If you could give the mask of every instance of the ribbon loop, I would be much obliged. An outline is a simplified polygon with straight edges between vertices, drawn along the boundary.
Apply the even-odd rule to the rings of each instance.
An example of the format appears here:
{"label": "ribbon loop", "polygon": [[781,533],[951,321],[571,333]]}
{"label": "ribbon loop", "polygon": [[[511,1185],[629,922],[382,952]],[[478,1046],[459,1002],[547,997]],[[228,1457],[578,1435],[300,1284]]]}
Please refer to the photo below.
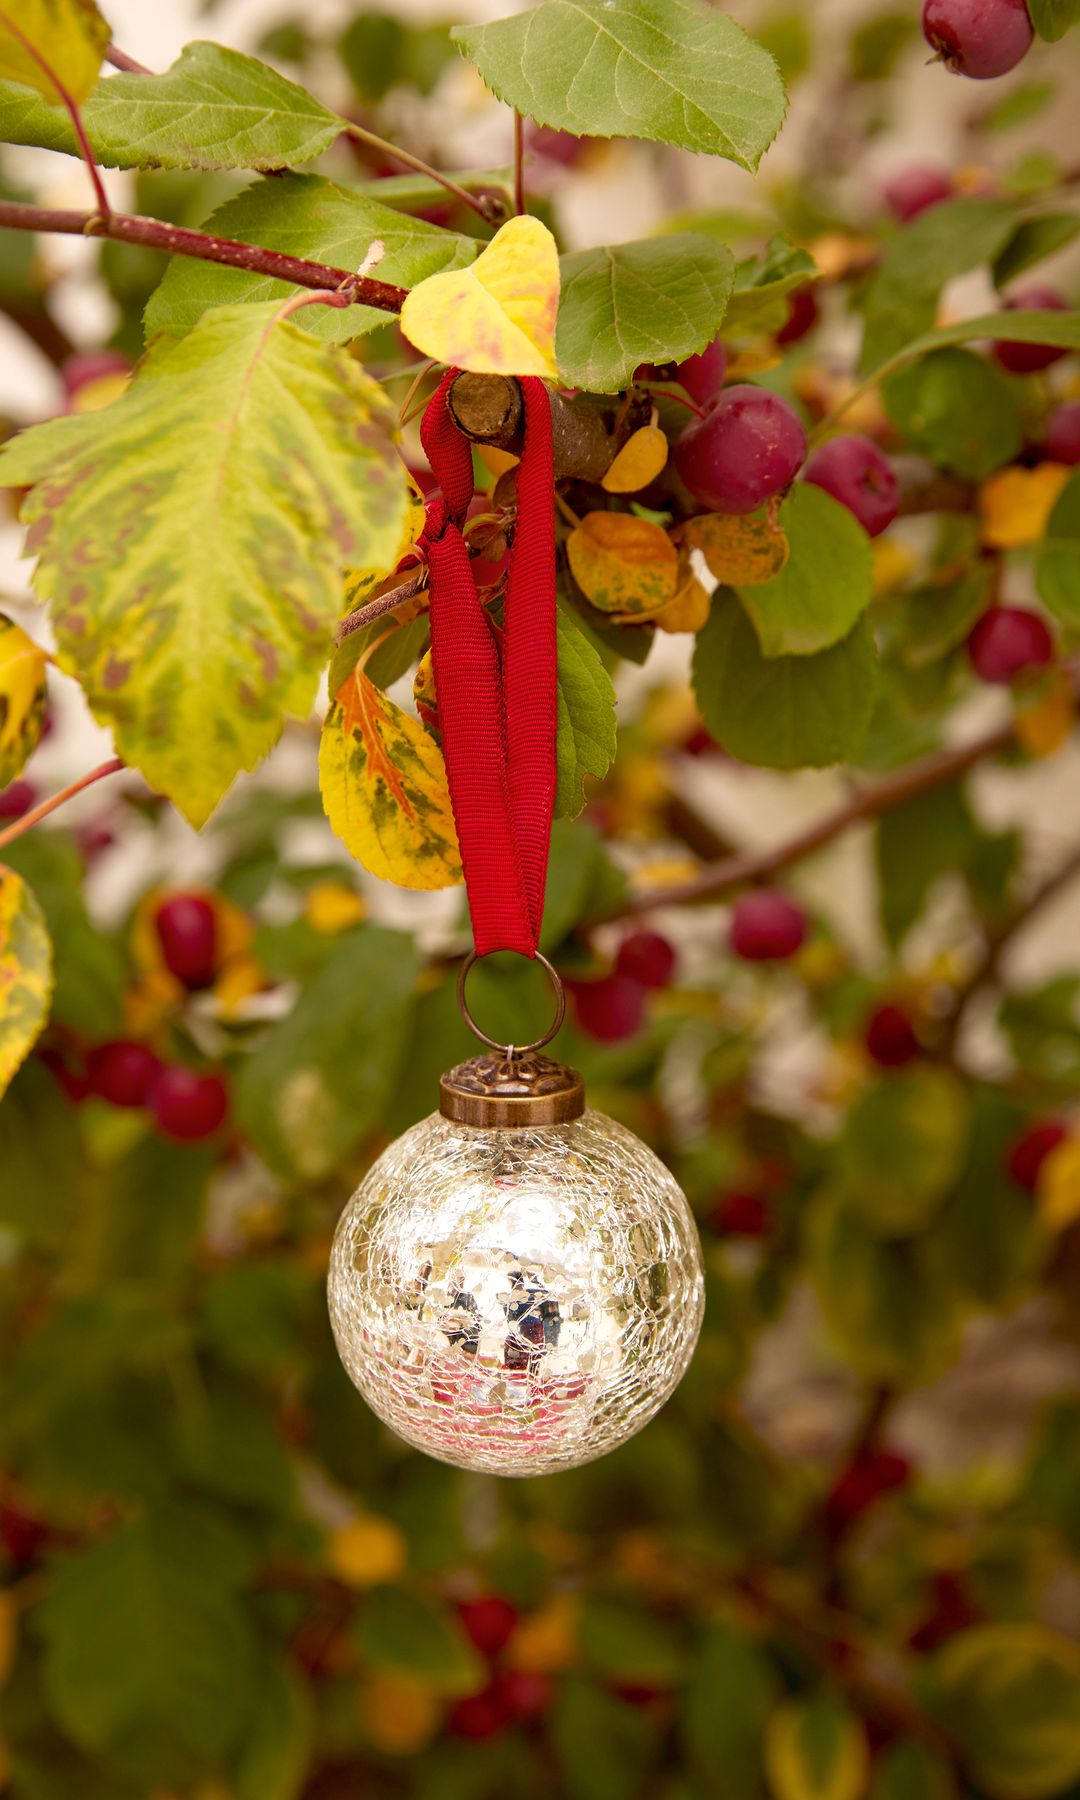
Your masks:
{"label": "ribbon loop", "polygon": [[518,505],[500,638],[479,597],[462,529],[473,490],[471,445],[454,424],[446,401],[455,370],[448,372],[424,413],[420,438],[441,491],[430,502],[422,542],[429,562],[432,662],[449,790],[457,829],[477,956],[504,948],[535,957],[541,928],[556,779],[557,674],[552,435],[548,393],[539,378],[521,378],[526,420],[525,442],[517,473]]}

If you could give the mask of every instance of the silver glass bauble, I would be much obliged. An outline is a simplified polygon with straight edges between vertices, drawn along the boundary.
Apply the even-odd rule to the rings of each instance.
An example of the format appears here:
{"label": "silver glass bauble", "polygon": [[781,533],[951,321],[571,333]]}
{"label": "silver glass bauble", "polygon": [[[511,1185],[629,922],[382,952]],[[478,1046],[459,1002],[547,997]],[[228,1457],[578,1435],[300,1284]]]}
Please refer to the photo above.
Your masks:
{"label": "silver glass bauble", "polygon": [[[372,1410],[406,1441],[444,1462],[506,1476],[539,1475],[591,1461],[622,1442],[655,1415],[689,1364],[701,1325],[704,1297],[699,1241],[685,1198],[669,1171],[643,1143],[618,1122],[583,1107],[580,1079],[569,1101],[562,1066],[534,1056],[528,1062],[478,1058],[443,1078],[443,1110],[411,1128],[381,1155],[347,1206],[335,1236],[329,1278],[330,1315],[342,1363]],[[498,1125],[467,1124],[462,1116],[510,1119]],[[514,1082],[523,1098],[515,1112]]]}

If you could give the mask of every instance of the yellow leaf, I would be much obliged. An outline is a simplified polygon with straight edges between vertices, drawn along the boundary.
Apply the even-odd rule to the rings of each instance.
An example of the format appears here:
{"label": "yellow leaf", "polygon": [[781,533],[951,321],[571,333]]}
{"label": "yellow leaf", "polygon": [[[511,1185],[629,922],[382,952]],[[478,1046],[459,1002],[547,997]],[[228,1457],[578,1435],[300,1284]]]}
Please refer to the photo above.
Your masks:
{"label": "yellow leaf", "polygon": [[85,100],[95,85],[110,35],[109,27],[91,0],[0,0],[0,77],[29,86],[54,105],[61,102],[54,76],[58,78],[76,102]]}
{"label": "yellow leaf", "polygon": [[19,773],[40,739],[46,706],[46,654],[10,619],[0,613],[0,788],[7,786]]}
{"label": "yellow leaf", "polygon": [[520,457],[494,446],[476,443],[475,449],[480,461],[496,481],[503,475],[518,465]]}
{"label": "yellow leaf", "polygon": [[1015,725],[1018,742],[1034,757],[1052,756],[1067,740],[1076,721],[1076,708],[1071,684],[1064,670],[1053,668],[1031,693],[1025,695],[1018,701]]}
{"label": "yellow leaf", "polygon": [[52,948],[41,909],[32,891],[18,874],[0,864],[0,1095],[4,1092],[46,1023],[53,986]]}
{"label": "yellow leaf", "polygon": [[915,560],[910,550],[887,534],[873,540],[871,544],[873,563],[873,595],[877,598],[902,586],[909,578],[915,566]]}
{"label": "yellow leaf", "polygon": [[658,612],[653,616],[653,623],[660,629],[671,634],[695,633],[701,629],[709,616],[711,595],[688,569],[674,597]]}
{"label": "yellow leaf", "polygon": [[795,1700],[781,1704],[767,1722],[763,1749],[767,1783],[774,1800],[863,1800],[869,1763],[866,1739],[860,1722],[845,1708],[826,1699],[809,1701]]}
{"label": "yellow leaf", "polygon": [[553,1673],[565,1668],[575,1660],[578,1652],[578,1637],[577,1630],[579,1607],[576,1598],[569,1594],[557,1594],[538,1611],[520,1622],[516,1628],[508,1653],[514,1666],[534,1672]]}
{"label": "yellow leaf", "polygon": [[417,351],[442,363],[475,372],[557,378],[554,341],[560,286],[557,246],[551,233],[539,220],[527,215],[508,220],[469,268],[436,274],[419,283],[407,296],[401,314],[401,329]]}
{"label": "yellow leaf", "polygon": [[834,281],[870,266],[880,253],[880,247],[872,237],[837,231],[831,231],[823,234],[810,245],[810,252],[816,265],[817,277]]}
{"label": "yellow leaf", "polygon": [[674,544],[658,524],[627,514],[596,512],[588,514],[567,540],[567,554],[575,581],[592,604],[602,611],[640,619],[654,615],[674,597],[679,583],[678,555]]}
{"label": "yellow leaf", "polygon": [[635,493],[648,486],[662,471],[668,459],[668,441],[664,432],[655,426],[645,426],[634,432],[617,454],[602,480],[602,487],[610,493]]}
{"label": "yellow leaf", "polygon": [[363,896],[344,882],[326,880],[314,884],[307,892],[303,914],[311,928],[320,934],[333,935],[362,921],[366,915],[367,909]]}
{"label": "yellow leaf", "polygon": [[377,1671],[362,1686],[359,1699],[361,1716],[371,1743],[386,1755],[410,1756],[422,1749],[435,1734],[441,1724],[442,1704],[433,1688],[402,1674]]}
{"label": "yellow leaf", "polygon": [[357,609],[374,595],[375,591],[397,566],[405,555],[417,542],[425,522],[425,508],[421,496],[409,490],[402,532],[390,571],[380,567],[352,568],[344,570],[344,610],[346,614]]}
{"label": "yellow leaf", "polygon": [[772,342],[762,341],[754,345],[746,345],[731,353],[725,372],[725,382],[743,381],[778,365],[782,359]]}
{"label": "yellow leaf", "polygon": [[437,719],[437,700],[435,688],[432,656],[429,648],[423,655],[415,673],[413,685],[413,697],[422,718],[429,723]]}
{"label": "yellow leaf", "polygon": [[1016,466],[1004,469],[983,484],[979,496],[983,541],[989,548],[1000,549],[1022,548],[1035,544],[1044,536],[1050,513],[1071,471],[1059,463],[1044,462],[1031,469]]}
{"label": "yellow leaf", "polygon": [[81,383],[70,401],[69,410],[76,415],[100,411],[111,405],[125,392],[131,381],[131,371],[121,370],[111,370]]}
{"label": "yellow leaf", "polygon": [[350,674],[338,692],[324,723],[319,760],[323,803],[332,827],[358,861],[375,875],[413,889],[438,889],[461,881],[461,866],[442,753],[420,723],[388,699],[358,667]]}
{"label": "yellow leaf", "polygon": [[327,1545],[327,1562],[330,1569],[339,1579],[351,1587],[364,1588],[395,1580],[405,1569],[407,1562],[407,1545],[403,1532],[392,1521],[375,1515],[359,1514],[332,1534]]}
{"label": "yellow leaf", "polygon": [[1046,1157],[1040,1168],[1037,1187],[1039,1220],[1052,1233],[1059,1233],[1080,1219],[1080,1139],[1065,1139]]}
{"label": "yellow leaf", "polygon": [[712,574],[724,584],[747,587],[767,583],[781,571],[788,560],[789,546],[785,532],[765,510],[746,515],[707,514],[689,520],[681,529],[682,540],[690,547],[700,549]]}

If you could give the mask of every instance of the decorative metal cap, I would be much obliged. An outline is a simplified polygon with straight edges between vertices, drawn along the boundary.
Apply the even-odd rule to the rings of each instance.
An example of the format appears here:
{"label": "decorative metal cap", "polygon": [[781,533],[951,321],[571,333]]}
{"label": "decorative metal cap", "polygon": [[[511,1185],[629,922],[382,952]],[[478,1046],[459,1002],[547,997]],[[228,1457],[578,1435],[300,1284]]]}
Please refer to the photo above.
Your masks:
{"label": "decorative metal cap", "polygon": [[440,1082],[440,1112],[446,1118],[479,1128],[524,1129],[569,1122],[580,1117],[586,1108],[584,1080],[576,1070],[533,1051],[519,1052],[497,1049],[466,1060],[443,1075]]}

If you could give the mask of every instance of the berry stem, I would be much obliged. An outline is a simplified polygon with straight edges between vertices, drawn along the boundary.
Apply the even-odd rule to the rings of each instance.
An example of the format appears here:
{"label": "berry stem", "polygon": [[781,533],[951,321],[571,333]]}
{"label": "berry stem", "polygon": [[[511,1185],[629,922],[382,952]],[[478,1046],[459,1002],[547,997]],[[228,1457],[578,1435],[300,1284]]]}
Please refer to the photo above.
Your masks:
{"label": "berry stem", "polygon": [[37,65],[54,88],[70,119],[78,142],[81,155],[87,167],[97,203],[97,212],[105,221],[109,217],[111,208],[102,177],[88,139],[77,102],[61,79],[27,36],[21,31],[6,8],[0,8],[0,21]]}
{"label": "berry stem", "polygon": [[0,849],[24,834],[52,812],[92,784],[126,768],[121,758],[112,758],[79,778],[62,790],[43,801],[0,832]]}
{"label": "berry stem", "polygon": [[514,141],[513,156],[514,178],[514,206],[515,214],[522,215],[527,211],[524,181],[524,120],[522,115],[515,110],[514,117]]}
{"label": "berry stem", "polygon": [[995,929],[987,932],[983,953],[962,984],[956,989],[945,1032],[945,1049],[950,1052],[956,1043],[969,1005],[982,990],[996,982],[1004,952],[1041,910],[1080,875],[1080,844],[1078,844],[1049,876]]}
{"label": "berry stem", "polygon": [[355,141],[376,149],[435,182],[476,213],[488,224],[499,224],[505,215],[505,204],[499,196],[490,190],[473,193],[410,152],[405,151],[356,123],[349,120],[344,126],[344,134]]}

